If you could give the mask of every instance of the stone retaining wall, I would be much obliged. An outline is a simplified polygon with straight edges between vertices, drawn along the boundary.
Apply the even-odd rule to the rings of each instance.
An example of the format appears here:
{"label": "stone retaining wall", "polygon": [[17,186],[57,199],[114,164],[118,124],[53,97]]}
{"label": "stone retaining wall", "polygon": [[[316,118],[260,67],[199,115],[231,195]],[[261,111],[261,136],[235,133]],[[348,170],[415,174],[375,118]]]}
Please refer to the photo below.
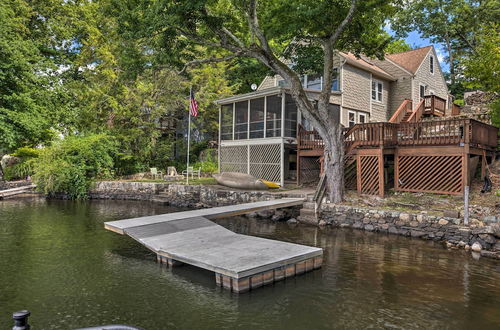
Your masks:
{"label": "stone retaining wall", "polygon": [[168,184],[149,182],[138,182],[116,181],[101,181],[95,183],[89,193],[89,197],[92,199],[107,199],[130,200],[150,200],[161,191],[167,188]]}
{"label": "stone retaining wall", "polygon": [[[482,255],[500,259],[500,222],[489,224],[475,219],[469,226],[463,226],[463,220],[458,218],[440,217],[424,214],[413,214],[396,211],[387,211],[329,204],[323,204],[318,225],[330,225],[383,233],[394,234],[416,238],[447,242],[447,246],[451,248],[461,248],[474,250]],[[305,197],[292,191],[280,193],[261,191],[247,191],[223,189],[219,187],[198,185],[189,186],[177,184],[161,183],[109,181],[97,182],[89,194],[90,198],[103,199],[118,199],[147,200],[159,202],[178,207],[199,208],[220,206],[291,197]],[[298,213],[298,207],[283,210],[258,212],[246,216],[255,217],[270,218],[275,221],[281,221],[296,217]],[[296,222],[294,218],[290,222]]]}
{"label": "stone retaining wall", "polygon": [[220,206],[261,201],[291,197],[304,198],[303,194],[295,194],[292,192],[280,193],[264,191],[249,191],[222,189],[220,187],[207,185],[187,185],[163,183],[106,181],[96,182],[89,194],[89,198],[100,199],[116,199],[149,200],[163,202],[173,206],[182,207],[196,207],[196,208]]}
{"label": "stone retaining wall", "polygon": [[413,214],[395,211],[387,211],[327,204],[322,206],[319,224],[353,228],[369,231],[401,235],[409,237],[446,242],[448,247],[470,249],[479,253],[483,256],[491,257],[500,259],[500,222],[487,225],[479,221],[467,226],[463,225],[463,220],[457,218],[439,217],[426,214]]}

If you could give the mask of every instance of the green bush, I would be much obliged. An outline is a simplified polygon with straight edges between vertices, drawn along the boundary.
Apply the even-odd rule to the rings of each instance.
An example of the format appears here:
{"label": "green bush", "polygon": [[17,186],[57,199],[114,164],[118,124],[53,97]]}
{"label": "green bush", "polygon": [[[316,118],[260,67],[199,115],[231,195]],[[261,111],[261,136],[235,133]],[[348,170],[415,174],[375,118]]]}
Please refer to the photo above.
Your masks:
{"label": "green bush", "polygon": [[216,172],[218,171],[218,167],[216,162],[209,161],[205,161],[203,162],[197,162],[192,165],[195,169],[200,168],[203,173],[207,173],[211,174]]}
{"label": "green bush", "polygon": [[21,162],[5,168],[4,171],[4,179],[7,180],[18,180],[27,178],[28,176],[32,176],[34,172],[33,170],[34,164],[33,159],[27,159],[29,160],[24,160]]}
{"label": "green bush", "polygon": [[39,149],[28,147],[19,147],[13,154],[12,152],[12,156],[14,156],[20,158],[24,160],[27,160],[31,158],[36,158],[40,155],[41,149]]}
{"label": "green bush", "polygon": [[104,134],[96,134],[85,136],[72,136],[56,142],[51,146],[43,149],[40,155],[36,160],[33,180],[37,184],[37,189],[49,195],[60,194],[65,194],[72,198],[85,198],[93,180],[112,177],[113,173],[114,159],[117,152],[117,144],[114,139]]}
{"label": "green bush", "polygon": [[21,161],[13,165],[7,166],[4,170],[4,179],[9,180],[13,180],[24,179],[28,177],[33,175],[34,160],[38,157],[40,153],[40,149],[38,149],[27,147],[20,147],[10,155],[16,157]]}
{"label": "green bush", "polygon": [[208,174],[216,173],[218,170],[218,165],[217,160],[211,155],[213,154],[212,149],[207,149],[202,153],[204,156],[204,160],[202,161],[197,162],[192,165],[195,168],[201,168],[202,173],[210,173]]}

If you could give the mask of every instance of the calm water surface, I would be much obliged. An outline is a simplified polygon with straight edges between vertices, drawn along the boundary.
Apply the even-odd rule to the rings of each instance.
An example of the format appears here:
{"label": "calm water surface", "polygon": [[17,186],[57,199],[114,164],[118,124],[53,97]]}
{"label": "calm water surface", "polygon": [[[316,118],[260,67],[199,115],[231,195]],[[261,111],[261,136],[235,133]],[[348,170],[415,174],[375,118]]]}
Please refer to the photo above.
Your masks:
{"label": "calm water surface", "polygon": [[139,216],[171,212],[175,209],[150,203],[127,201],[96,201],[86,202],[52,201],[27,199],[0,201],[0,330],[12,327],[11,312],[26,308],[32,312],[32,329],[70,329],[101,324],[124,323],[149,329],[346,329],[376,328],[417,329],[500,329],[500,263],[485,259],[475,260],[462,251],[448,251],[433,243],[405,238],[340,229],[324,230],[243,218],[223,219],[219,223],[237,232],[252,235],[317,246],[325,248],[325,261],[322,269],[242,295],[234,295],[217,287],[212,273],[188,266],[169,270],[156,265],[154,255],[131,239],[104,230],[102,222]]}

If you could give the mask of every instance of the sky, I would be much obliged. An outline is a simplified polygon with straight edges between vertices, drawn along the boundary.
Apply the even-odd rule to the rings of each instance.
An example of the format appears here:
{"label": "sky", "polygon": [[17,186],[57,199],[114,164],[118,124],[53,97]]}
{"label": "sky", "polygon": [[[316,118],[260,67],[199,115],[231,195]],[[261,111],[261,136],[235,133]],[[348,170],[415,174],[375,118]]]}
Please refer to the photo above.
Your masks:
{"label": "sky", "polygon": [[[422,38],[419,32],[414,31],[409,33],[405,40],[412,48],[419,48],[424,47],[429,45],[433,45],[435,47],[439,62],[441,66],[443,72],[449,72],[449,66],[445,63],[444,58],[446,53],[442,46],[439,44],[432,43],[428,38]],[[387,32],[394,36],[394,32],[389,28],[391,27],[386,27]]]}

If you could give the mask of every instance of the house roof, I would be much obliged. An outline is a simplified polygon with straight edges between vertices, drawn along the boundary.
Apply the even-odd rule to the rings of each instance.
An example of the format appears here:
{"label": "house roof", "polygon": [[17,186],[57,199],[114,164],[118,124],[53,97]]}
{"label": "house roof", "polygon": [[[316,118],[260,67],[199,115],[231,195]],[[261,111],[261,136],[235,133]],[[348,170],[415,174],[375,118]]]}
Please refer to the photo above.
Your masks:
{"label": "house roof", "polygon": [[386,58],[392,61],[407,70],[414,74],[415,74],[418,69],[428,53],[433,46],[426,46],[426,47],[415,49],[400,53],[392,54],[386,54]]}
{"label": "house roof", "polygon": [[395,78],[390,74],[385,71],[381,68],[372,63],[368,60],[362,57],[361,58],[357,58],[354,54],[350,53],[348,53],[340,52],[340,55],[344,57],[349,64],[362,68],[380,76],[381,76],[389,80],[395,80]]}

